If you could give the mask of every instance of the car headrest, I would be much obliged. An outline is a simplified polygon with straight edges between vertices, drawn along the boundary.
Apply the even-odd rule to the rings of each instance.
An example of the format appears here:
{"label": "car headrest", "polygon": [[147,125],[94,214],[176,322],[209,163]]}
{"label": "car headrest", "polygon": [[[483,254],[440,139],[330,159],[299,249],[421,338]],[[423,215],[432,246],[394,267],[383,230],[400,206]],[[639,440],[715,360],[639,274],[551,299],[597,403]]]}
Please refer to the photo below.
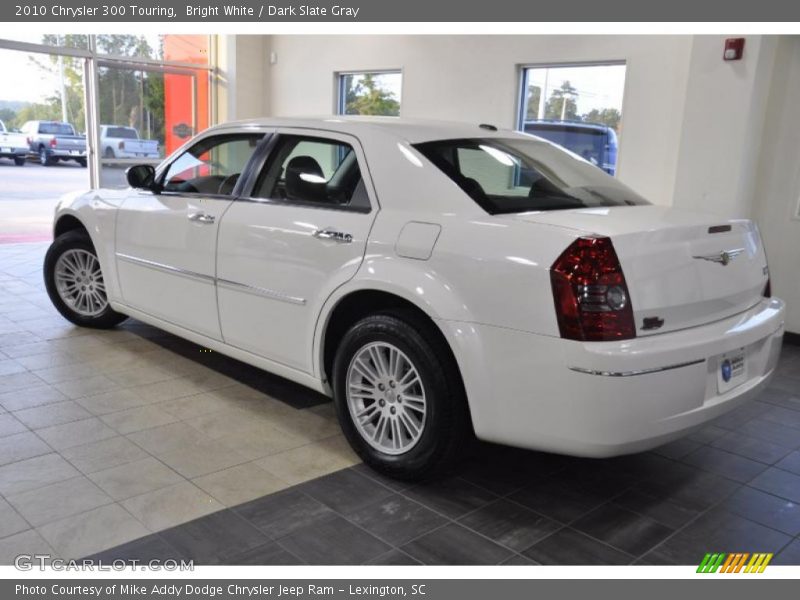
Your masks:
{"label": "car headrest", "polygon": [[321,201],[325,199],[326,189],[326,184],[321,166],[312,156],[296,156],[289,161],[286,167],[285,178],[287,199]]}

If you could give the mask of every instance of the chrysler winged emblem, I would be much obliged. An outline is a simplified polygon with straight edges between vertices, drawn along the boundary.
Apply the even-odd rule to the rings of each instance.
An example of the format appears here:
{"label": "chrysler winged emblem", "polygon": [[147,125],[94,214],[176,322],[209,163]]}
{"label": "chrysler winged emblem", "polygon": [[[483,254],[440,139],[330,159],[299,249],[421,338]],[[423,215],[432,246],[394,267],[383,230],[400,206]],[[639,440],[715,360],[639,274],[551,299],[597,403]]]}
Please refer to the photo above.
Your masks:
{"label": "chrysler winged emblem", "polygon": [[744,250],[744,248],[738,248],[736,249],[726,250],[715,254],[694,256],[695,259],[700,259],[720,264],[726,266],[738,257]]}

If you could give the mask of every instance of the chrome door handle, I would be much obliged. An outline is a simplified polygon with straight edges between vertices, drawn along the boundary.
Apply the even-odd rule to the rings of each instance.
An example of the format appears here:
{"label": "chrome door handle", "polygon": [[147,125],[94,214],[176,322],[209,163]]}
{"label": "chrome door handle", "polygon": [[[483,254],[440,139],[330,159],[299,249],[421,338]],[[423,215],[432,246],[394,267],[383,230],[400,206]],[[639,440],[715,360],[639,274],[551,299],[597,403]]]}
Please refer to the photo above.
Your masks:
{"label": "chrome door handle", "polygon": [[192,213],[188,216],[189,221],[196,222],[206,224],[213,224],[215,221],[215,217],[206,213],[200,212]]}
{"label": "chrome door handle", "polygon": [[313,236],[318,239],[325,240],[330,240],[342,243],[350,243],[354,240],[351,234],[327,228],[316,230],[313,234]]}

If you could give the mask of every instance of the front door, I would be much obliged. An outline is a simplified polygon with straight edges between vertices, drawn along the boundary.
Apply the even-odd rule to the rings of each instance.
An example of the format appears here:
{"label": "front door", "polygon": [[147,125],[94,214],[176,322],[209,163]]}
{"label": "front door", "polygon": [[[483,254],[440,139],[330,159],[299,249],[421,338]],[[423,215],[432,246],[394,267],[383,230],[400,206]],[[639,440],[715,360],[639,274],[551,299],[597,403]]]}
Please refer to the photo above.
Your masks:
{"label": "front door", "polygon": [[239,179],[262,137],[262,133],[217,133],[201,138],[174,159],[158,176],[163,188],[160,194],[146,191],[131,191],[118,212],[116,232],[116,251],[117,267],[123,300],[130,307],[214,339],[221,339],[217,307],[215,279],[215,261],[216,243],[220,220],[230,205]]}
{"label": "front door", "polygon": [[247,198],[238,198],[226,213],[221,225],[218,246],[218,296],[222,335],[226,343],[307,373],[312,373],[312,343],[316,319],[323,304],[334,290],[355,275],[364,256],[368,235],[377,209],[371,184],[367,177],[363,152],[354,137],[332,133],[310,133],[306,130],[280,129],[270,153]]}

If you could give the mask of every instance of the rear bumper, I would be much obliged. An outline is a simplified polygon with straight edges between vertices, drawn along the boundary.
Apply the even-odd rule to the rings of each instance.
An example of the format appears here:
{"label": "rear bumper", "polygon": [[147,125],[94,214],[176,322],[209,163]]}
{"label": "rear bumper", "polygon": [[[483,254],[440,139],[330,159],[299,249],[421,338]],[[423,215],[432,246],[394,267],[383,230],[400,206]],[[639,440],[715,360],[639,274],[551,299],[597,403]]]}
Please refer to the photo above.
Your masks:
{"label": "rear bumper", "polygon": [[13,147],[3,146],[0,142],[0,157],[11,158],[21,156],[26,156],[28,153],[28,147]]}
{"label": "rear bumper", "polygon": [[[476,433],[480,439],[516,446],[580,456],[605,457],[647,450],[679,437],[754,397],[767,385],[780,355],[785,307],[779,299],[766,299],[743,314],[700,327],[621,342],[582,343],[490,326],[448,322],[441,324],[456,351],[464,377]],[[721,354],[744,349],[746,374],[744,382],[723,394],[718,391],[717,380]]]}
{"label": "rear bumper", "polygon": [[74,151],[67,150],[49,149],[47,152],[48,156],[59,158],[68,159],[73,159],[86,158],[86,150]]}
{"label": "rear bumper", "polygon": [[134,158],[151,159],[157,159],[161,156],[156,152],[154,153],[142,152],[138,152],[140,153],[123,150],[115,150],[115,157],[117,158],[136,159]]}

